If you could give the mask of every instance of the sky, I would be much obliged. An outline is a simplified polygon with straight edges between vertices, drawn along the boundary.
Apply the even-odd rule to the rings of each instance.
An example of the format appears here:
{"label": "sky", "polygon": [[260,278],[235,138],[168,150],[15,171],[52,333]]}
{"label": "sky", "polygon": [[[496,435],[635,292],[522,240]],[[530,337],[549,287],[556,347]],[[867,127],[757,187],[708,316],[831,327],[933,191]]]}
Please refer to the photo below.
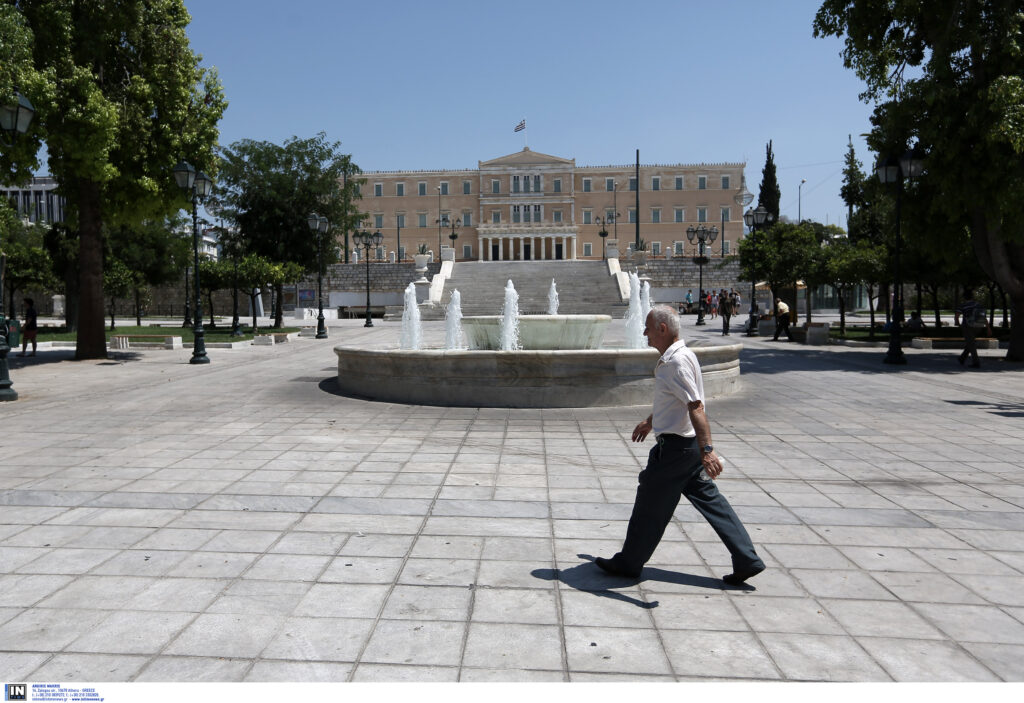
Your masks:
{"label": "sky", "polygon": [[[869,130],[873,106],[858,100],[864,84],[841,61],[842,40],[813,37],[812,21],[821,0],[617,0],[418,1],[410,0],[185,0],[193,21],[187,30],[193,50],[218,71],[229,105],[219,127],[223,146],[244,138],[281,143],[291,136],[308,137],[322,131],[364,170],[474,169],[481,162],[524,148],[571,159],[581,166],[632,164],[639,148],[641,164],[746,162],[747,188],[757,196],[768,141],[772,141],[781,193],[781,214],[845,226],[846,208],[838,194],[849,135],[865,171],[874,162],[861,135]],[[514,134],[513,127],[525,117],[528,129]]]}

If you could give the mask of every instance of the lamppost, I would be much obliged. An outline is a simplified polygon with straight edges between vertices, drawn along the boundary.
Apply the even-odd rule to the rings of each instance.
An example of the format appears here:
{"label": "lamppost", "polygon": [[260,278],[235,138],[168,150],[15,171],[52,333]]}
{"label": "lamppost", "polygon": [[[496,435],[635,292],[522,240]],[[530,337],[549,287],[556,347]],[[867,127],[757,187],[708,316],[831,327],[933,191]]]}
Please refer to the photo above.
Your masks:
{"label": "lamppost", "polygon": [[193,351],[190,364],[204,364],[210,361],[206,353],[202,315],[199,263],[199,235],[197,208],[197,204],[209,196],[213,189],[213,182],[205,173],[196,171],[191,165],[183,161],[173,168],[174,176],[179,187],[190,194],[193,220],[193,244],[194,264],[193,268],[194,292],[194,334]]}
{"label": "lamppost", "polygon": [[923,154],[918,145],[898,158],[894,156],[880,157],[876,165],[876,175],[882,183],[896,183],[895,213],[896,225],[896,244],[894,254],[894,279],[893,312],[890,328],[890,343],[883,363],[901,365],[908,363],[901,347],[902,318],[904,310],[900,262],[901,246],[901,200],[904,189],[904,179],[917,177],[923,169]]}
{"label": "lamppost", "polygon": [[310,229],[316,233],[317,240],[318,260],[317,294],[318,296],[318,310],[316,339],[324,339],[328,338],[323,311],[322,286],[323,263],[322,256],[322,235],[327,233],[329,226],[328,219],[324,216],[320,216],[315,213],[311,213],[306,221]]}
{"label": "lamppost", "polygon": [[[0,105],[0,129],[4,135],[3,143],[8,146],[13,145],[17,135],[26,133],[33,117],[35,111],[30,101],[18,91],[15,91],[15,105]],[[13,401],[19,399],[10,378],[7,357],[10,350],[8,343],[8,324],[5,316],[3,295],[5,259],[0,256],[0,401]]]}
{"label": "lamppost", "polygon": [[381,244],[383,237],[380,232],[371,233],[366,231],[359,231],[352,236],[357,247],[362,247],[364,251],[364,257],[366,261],[366,319],[364,327],[373,327],[370,306],[370,286],[369,269],[370,251]]}
{"label": "lamppost", "polygon": [[[759,229],[766,224],[770,225],[774,218],[772,213],[762,206],[755,209],[748,209],[744,216],[744,221],[751,233],[751,242]],[[757,316],[758,310],[756,302],[756,280],[752,280],[751,283],[751,301],[750,314],[748,325],[747,336],[757,336]],[[756,275],[751,278],[756,279]]]}
{"label": "lamppost", "polygon": [[445,219],[442,215],[441,210],[441,186],[437,185],[438,199],[438,217],[437,221],[438,227],[438,255],[440,258],[440,253],[442,246],[441,230],[442,224]]}
{"label": "lamppost", "polygon": [[462,225],[458,218],[450,218],[450,223],[445,224],[450,224],[451,230],[449,237],[452,243],[451,245],[453,252],[453,257],[455,253],[455,243],[458,237],[456,229]]}
{"label": "lamppost", "polygon": [[397,238],[396,251],[396,258],[398,263],[401,263],[404,259],[400,236],[402,225],[402,221],[403,215],[396,215]]}
{"label": "lamppost", "polygon": [[693,262],[699,265],[699,293],[700,297],[696,325],[705,325],[704,316],[704,307],[705,299],[703,287],[702,269],[709,259],[704,254],[705,244],[713,244],[718,234],[717,227],[706,228],[704,224],[700,224],[696,227],[690,225],[686,231],[688,240],[692,245],[697,239],[699,255],[693,258]]}
{"label": "lamppost", "polygon": [[614,217],[610,218],[606,217],[596,217],[596,224],[602,225],[599,234],[601,238],[602,254],[602,260],[606,260],[606,250],[605,241],[608,236],[608,232],[606,228],[609,219],[614,220]]}
{"label": "lamppost", "polygon": [[618,241],[617,232],[617,220],[619,216],[617,208],[617,190],[618,182],[613,180],[613,208],[614,212],[613,223],[613,232],[615,240]]}
{"label": "lamppost", "polygon": [[193,326],[191,311],[189,276],[190,267],[186,262],[185,273],[185,286],[184,317],[182,327],[187,329]]}
{"label": "lamppost", "polygon": [[798,224],[802,222],[802,186],[806,183],[806,179],[802,179],[798,187]]}

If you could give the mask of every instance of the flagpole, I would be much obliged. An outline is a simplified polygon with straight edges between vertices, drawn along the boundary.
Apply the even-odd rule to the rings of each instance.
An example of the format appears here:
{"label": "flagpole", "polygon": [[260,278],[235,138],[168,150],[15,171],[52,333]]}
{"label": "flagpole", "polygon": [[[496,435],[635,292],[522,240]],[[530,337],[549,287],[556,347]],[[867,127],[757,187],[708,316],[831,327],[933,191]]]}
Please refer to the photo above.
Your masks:
{"label": "flagpole", "polygon": [[[523,131],[524,135],[524,150],[529,147],[528,146],[528,126],[525,126]],[[524,116],[523,120],[524,124],[526,123],[526,119]]]}

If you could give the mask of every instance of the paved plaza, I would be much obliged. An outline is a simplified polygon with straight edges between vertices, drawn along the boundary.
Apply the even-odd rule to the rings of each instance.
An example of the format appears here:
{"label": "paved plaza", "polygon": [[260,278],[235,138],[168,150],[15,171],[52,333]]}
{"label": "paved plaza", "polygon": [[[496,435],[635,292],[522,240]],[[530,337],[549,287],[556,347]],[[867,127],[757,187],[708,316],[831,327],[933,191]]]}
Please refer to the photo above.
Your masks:
{"label": "paved plaza", "polygon": [[[650,443],[633,444],[629,434],[650,407],[526,410],[447,408],[376,403],[337,395],[334,344],[397,345],[398,322],[333,322],[330,341],[305,337],[277,346],[209,351],[211,365],[188,365],[189,350],[113,352],[108,361],[74,362],[72,350],[41,350],[35,358],[10,357],[18,401],[0,406],[0,679],[35,681],[1018,681],[1024,678],[1024,369],[997,360],[1006,352],[983,349],[981,370],[962,369],[953,350],[907,350],[907,367],[884,366],[884,348],[814,347],[732,335],[743,343],[741,392],[708,402],[715,445],[726,463],[720,486],[745,522],[768,568],[744,589],[719,580],[731,570],[728,553],[695,509],[684,503],[639,582],[607,577],[590,560],[618,551]],[[720,339],[717,320],[700,329],[684,318],[684,338]],[[425,323],[426,343],[439,346],[444,323]],[[622,322],[615,321],[609,340],[622,339]]]}

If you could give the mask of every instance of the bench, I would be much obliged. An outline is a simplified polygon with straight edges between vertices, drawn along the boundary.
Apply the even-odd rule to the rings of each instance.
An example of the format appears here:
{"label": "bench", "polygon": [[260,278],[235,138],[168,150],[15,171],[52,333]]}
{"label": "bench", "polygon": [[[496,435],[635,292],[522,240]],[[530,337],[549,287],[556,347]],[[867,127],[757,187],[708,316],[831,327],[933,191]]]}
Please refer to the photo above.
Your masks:
{"label": "bench", "polygon": [[115,349],[129,349],[133,344],[131,340],[142,340],[144,341],[134,342],[134,346],[141,348],[152,348],[179,349],[183,348],[182,339],[181,335],[137,334],[114,334],[110,336],[111,345]]}
{"label": "bench", "polygon": [[[923,337],[916,337],[911,339],[911,344],[913,348],[922,349],[959,349],[963,347],[965,343],[964,338],[948,337],[931,338]],[[999,340],[996,338],[982,337],[977,337],[976,342],[978,349],[999,349]]]}

